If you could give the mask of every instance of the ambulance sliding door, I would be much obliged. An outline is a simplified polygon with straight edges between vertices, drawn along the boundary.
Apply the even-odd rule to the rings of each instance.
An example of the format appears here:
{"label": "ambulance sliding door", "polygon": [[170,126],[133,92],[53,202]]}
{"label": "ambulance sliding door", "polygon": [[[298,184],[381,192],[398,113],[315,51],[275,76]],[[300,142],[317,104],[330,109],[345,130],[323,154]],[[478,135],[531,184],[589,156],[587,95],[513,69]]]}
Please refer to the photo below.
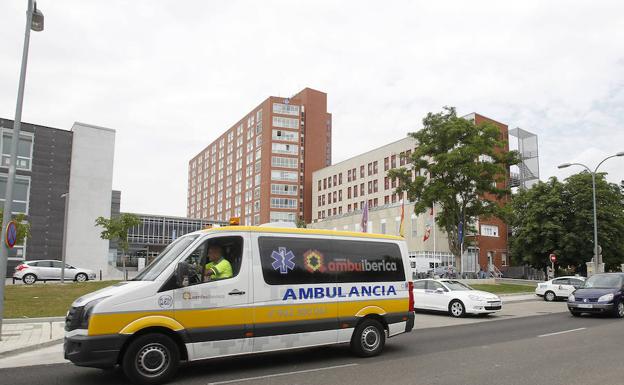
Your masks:
{"label": "ambulance sliding door", "polygon": [[335,343],[338,335],[337,302],[337,294],[335,281],[327,266],[331,251],[331,243],[327,237],[305,235],[252,233],[253,259],[254,344],[252,350],[256,352]]}

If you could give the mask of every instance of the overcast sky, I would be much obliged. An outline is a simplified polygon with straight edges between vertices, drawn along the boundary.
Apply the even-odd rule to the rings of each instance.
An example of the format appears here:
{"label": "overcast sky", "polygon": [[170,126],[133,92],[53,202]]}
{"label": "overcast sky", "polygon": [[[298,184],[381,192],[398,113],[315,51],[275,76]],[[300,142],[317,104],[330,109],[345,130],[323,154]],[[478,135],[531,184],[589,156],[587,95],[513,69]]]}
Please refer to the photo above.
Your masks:
{"label": "overcast sky", "polygon": [[[65,129],[78,121],[116,129],[114,188],[122,190],[122,211],[185,216],[186,208],[187,167],[189,159],[268,96],[289,96],[308,86],[328,93],[328,109],[333,115],[333,159],[335,163],[416,131],[427,111],[440,111],[443,105],[455,106],[460,114],[475,112],[539,135],[541,180],[553,175],[563,178],[580,169],[557,170],[557,164],[576,161],[594,165],[606,156],[624,150],[624,2],[620,1],[373,1],[190,1],[38,0],[38,5],[45,16],[45,32],[32,34],[23,121]],[[0,117],[14,118],[27,0],[1,0],[0,9]],[[601,167],[613,183],[624,179],[624,158],[615,158]]]}

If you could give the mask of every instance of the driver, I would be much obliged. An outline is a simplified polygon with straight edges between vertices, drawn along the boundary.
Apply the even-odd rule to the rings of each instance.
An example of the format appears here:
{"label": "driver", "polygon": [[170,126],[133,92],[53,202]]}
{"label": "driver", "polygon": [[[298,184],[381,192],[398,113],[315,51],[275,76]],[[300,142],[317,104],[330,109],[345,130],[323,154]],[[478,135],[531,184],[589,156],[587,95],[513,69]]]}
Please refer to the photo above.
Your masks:
{"label": "driver", "polygon": [[223,257],[223,248],[218,245],[211,245],[208,250],[208,256],[209,262],[205,265],[204,276],[204,282],[208,282],[208,281],[225,279],[233,277],[233,271],[230,262]]}

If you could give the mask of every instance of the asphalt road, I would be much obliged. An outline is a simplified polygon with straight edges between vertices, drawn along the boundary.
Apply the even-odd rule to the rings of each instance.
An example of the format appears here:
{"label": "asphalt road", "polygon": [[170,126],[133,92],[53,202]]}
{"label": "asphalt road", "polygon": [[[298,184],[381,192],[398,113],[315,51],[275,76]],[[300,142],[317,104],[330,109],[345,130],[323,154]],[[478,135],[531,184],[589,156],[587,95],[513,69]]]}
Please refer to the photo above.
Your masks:
{"label": "asphalt road", "polygon": [[[310,384],[384,384],[489,385],[579,384],[624,385],[624,352],[622,348],[624,321],[608,318],[573,318],[567,312],[545,315],[418,330],[388,340],[384,353],[378,357],[363,359],[353,357],[346,346],[325,347],[296,351],[208,361],[182,367],[172,384],[269,384],[273,385]],[[68,364],[57,364],[4,369],[0,370],[0,377],[5,384],[65,384],[127,384],[120,370],[105,371],[78,367]]]}

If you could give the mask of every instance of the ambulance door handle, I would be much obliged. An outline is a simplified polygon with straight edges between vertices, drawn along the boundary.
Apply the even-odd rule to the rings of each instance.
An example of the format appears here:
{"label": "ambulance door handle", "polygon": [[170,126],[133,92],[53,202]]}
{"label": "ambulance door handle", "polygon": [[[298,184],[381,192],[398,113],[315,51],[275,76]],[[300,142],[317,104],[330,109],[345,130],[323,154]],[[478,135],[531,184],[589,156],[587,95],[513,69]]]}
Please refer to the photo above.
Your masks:
{"label": "ambulance door handle", "polygon": [[240,291],[236,289],[228,293],[230,295],[244,295],[245,293],[244,291]]}

